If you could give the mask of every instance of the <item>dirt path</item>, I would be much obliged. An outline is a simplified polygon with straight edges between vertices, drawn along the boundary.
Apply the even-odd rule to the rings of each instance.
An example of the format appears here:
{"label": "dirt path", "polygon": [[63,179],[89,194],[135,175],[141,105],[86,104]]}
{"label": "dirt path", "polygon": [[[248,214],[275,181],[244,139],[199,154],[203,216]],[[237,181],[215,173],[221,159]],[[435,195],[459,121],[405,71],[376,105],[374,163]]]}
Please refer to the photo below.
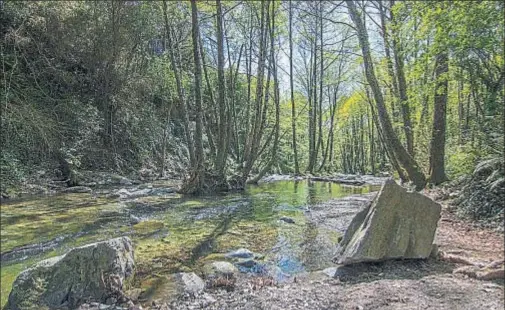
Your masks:
{"label": "dirt path", "polygon": [[442,216],[437,233],[435,242],[439,245],[440,250],[449,253],[453,253],[472,260],[484,262],[490,262],[504,259],[504,236],[501,234],[486,228],[482,228],[462,220],[458,218],[444,206],[442,210]]}
{"label": "dirt path", "polygon": [[[356,266],[339,279],[329,278],[321,272],[310,273],[290,283],[275,286],[263,285],[258,279],[242,278],[236,284],[235,290],[230,292],[223,290],[209,290],[199,296],[182,298],[169,304],[155,306],[153,309],[335,309],[448,309],[504,309],[504,279],[491,281],[477,280],[462,274],[454,274],[453,270],[465,265],[441,260],[430,259],[423,261],[397,261]],[[476,227],[470,223],[459,219],[444,206],[436,237],[440,252],[461,256],[473,262],[489,263],[504,260],[504,235],[488,229]]]}

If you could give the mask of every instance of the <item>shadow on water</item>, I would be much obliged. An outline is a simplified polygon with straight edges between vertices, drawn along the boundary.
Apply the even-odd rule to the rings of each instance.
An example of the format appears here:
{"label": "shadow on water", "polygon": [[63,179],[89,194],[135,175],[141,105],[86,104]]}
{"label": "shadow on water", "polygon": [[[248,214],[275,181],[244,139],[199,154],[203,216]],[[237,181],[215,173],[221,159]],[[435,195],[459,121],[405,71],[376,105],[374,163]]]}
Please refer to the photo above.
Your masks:
{"label": "shadow on water", "polygon": [[198,259],[209,254],[213,252],[216,246],[216,241],[218,237],[224,235],[228,230],[233,219],[233,214],[228,214],[223,216],[223,220],[215,228],[210,235],[209,235],[194,247],[191,251],[191,255],[189,261],[189,266],[194,265]]}

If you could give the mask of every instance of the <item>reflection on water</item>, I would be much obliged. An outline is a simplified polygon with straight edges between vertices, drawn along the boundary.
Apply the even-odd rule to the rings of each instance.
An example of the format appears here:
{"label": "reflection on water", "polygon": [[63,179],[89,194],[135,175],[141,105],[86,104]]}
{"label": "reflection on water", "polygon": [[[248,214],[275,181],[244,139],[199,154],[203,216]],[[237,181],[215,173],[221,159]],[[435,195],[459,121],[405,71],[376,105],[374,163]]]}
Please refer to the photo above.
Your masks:
{"label": "reflection on water", "polygon": [[[265,256],[255,268],[259,270],[266,266],[274,266],[280,277],[291,274],[324,267],[335,246],[336,240],[335,232],[326,231],[307,220],[306,214],[312,205],[352,194],[362,194],[378,188],[370,186],[356,187],[324,182],[303,181],[279,181],[248,187],[245,192],[194,198],[180,196],[176,194],[147,196],[125,201],[121,201],[91,194],[65,194],[49,197],[32,198],[3,204],[1,208],[1,252],[2,256],[1,285],[1,306],[5,303],[13,280],[21,270],[44,258],[61,254],[76,246],[127,234],[134,240],[136,261],[140,279],[150,273],[167,274],[178,271],[198,270],[206,262],[216,259],[222,259],[222,254],[237,248],[245,248]],[[142,233],[134,228],[133,218],[143,220]],[[294,224],[278,221],[281,216],[292,218]]]}

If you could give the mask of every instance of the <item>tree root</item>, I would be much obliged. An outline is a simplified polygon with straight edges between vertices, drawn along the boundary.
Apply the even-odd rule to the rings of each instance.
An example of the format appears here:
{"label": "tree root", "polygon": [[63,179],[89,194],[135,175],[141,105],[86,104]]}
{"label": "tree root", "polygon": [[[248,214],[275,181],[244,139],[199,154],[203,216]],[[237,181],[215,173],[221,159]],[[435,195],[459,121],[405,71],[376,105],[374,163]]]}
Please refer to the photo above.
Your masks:
{"label": "tree root", "polygon": [[504,266],[505,262],[501,260],[496,261],[486,264],[482,262],[474,262],[464,257],[447,253],[441,252],[440,259],[444,261],[453,263],[462,264],[466,265],[453,270],[453,274],[462,274],[475,279],[482,280],[490,280],[505,279],[505,270]]}

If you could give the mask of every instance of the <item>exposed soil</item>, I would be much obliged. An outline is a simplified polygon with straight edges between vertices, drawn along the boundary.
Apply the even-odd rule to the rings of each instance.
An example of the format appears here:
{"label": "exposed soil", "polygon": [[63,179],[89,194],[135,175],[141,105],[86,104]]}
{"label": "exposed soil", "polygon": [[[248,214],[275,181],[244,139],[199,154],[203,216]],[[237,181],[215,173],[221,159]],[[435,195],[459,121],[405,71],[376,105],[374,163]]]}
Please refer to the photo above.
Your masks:
{"label": "exposed soil", "polygon": [[[247,277],[240,278],[235,284],[234,290],[228,291],[221,289],[207,289],[204,293],[197,296],[183,296],[179,299],[168,304],[154,305],[151,309],[341,309],[504,309],[504,279],[488,281],[474,279],[462,274],[452,273],[458,268],[465,265],[436,259],[429,259],[421,261],[395,261],[373,264],[362,264],[351,267],[344,275],[337,279],[330,278],[322,272],[316,272],[293,278],[289,283],[275,284],[266,279]],[[491,229],[477,227],[471,223],[457,218],[442,202],[443,208],[436,239],[440,252],[461,256],[473,262],[486,264],[504,260],[504,235]]]}

